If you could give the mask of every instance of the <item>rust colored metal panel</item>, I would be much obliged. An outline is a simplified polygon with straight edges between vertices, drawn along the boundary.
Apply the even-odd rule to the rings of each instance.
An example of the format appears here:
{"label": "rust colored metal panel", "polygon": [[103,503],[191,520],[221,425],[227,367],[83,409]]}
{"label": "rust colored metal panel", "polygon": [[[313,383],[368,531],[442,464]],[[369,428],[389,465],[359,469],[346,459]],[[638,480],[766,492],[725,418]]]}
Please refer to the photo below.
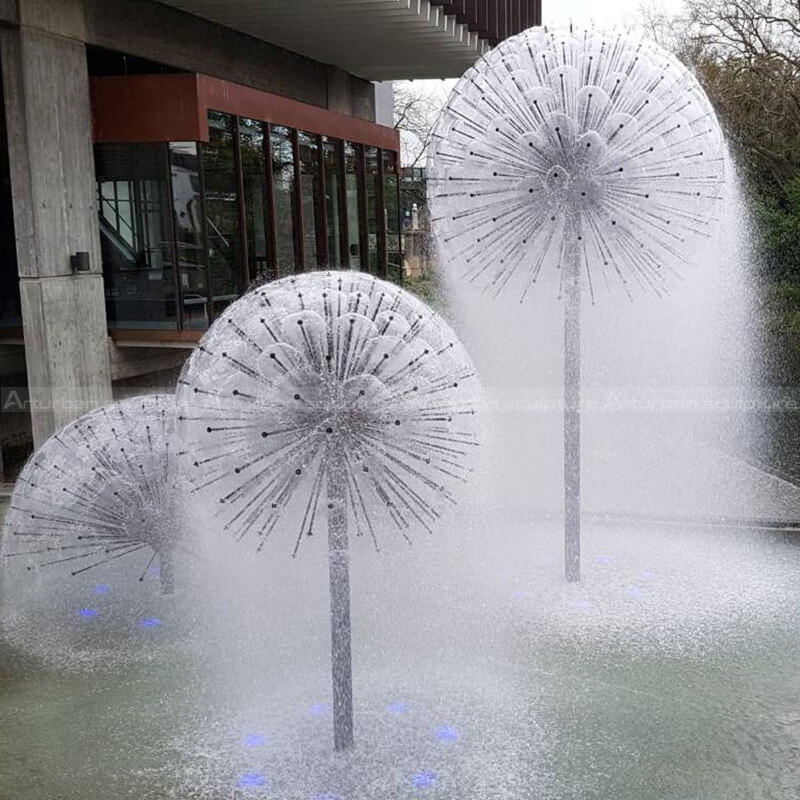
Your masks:
{"label": "rust colored metal panel", "polygon": [[93,121],[93,138],[96,143],[113,143],[208,140],[208,132],[205,109],[199,109],[198,76],[190,73],[175,74],[99,77],[90,79],[90,92]]}
{"label": "rust colored metal panel", "polygon": [[192,73],[121,76],[93,78],[91,82],[91,97],[95,143],[155,142],[160,141],[209,141],[207,114],[209,109],[259,120],[399,152],[399,132],[395,129],[216,78]]}

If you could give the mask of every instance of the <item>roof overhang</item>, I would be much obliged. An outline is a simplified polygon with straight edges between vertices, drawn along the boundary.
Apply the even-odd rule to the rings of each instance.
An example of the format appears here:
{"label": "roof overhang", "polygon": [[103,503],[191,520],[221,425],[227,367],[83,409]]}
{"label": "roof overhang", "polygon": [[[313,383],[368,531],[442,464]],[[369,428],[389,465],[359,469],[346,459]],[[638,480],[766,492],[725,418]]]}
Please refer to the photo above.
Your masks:
{"label": "roof overhang", "polygon": [[167,4],[324,63],[333,65],[355,75],[374,81],[458,77],[489,47],[488,41],[454,15],[446,13],[446,7],[424,0],[293,0],[286,2],[271,0],[160,0]]}

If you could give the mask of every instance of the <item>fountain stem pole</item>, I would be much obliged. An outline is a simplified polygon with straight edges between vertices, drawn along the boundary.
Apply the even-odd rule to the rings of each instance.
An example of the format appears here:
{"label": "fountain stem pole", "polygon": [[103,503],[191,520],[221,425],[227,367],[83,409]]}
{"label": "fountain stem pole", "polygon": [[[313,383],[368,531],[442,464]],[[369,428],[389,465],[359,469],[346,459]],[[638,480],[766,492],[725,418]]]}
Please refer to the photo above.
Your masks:
{"label": "fountain stem pole", "polygon": [[171,551],[164,550],[159,553],[161,590],[162,594],[166,596],[174,594],[174,565]]}
{"label": "fountain stem pole", "polygon": [[330,463],[327,489],[329,509],[328,518],[329,571],[330,589],[332,674],[334,734],[334,746],[336,751],[348,750],[353,747],[353,717],[349,561],[346,496],[347,476],[345,460],[335,443],[329,450]]}
{"label": "fountain stem pole", "polygon": [[580,488],[581,480],[580,455],[580,434],[581,342],[580,327],[581,305],[581,226],[579,212],[568,209],[564,229],[564,270],[563,281],[565,296],[564,337],[564,497],[565,579],[569,582],[580,581],[580,530],[581,516]]}

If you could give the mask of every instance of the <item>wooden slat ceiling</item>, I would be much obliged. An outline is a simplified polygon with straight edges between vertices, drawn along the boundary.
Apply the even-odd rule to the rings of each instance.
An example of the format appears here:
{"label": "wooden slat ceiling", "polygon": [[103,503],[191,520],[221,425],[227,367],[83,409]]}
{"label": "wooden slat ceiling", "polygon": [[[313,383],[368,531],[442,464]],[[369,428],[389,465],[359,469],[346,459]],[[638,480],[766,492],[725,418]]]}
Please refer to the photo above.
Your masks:
{"label": "wooden slat ceiling", "polygon": [[370,80],[388,80],[459,77],[489,46],[489,42],[448,12],[445,6],[433,4],[427,0],[248,0],[161,0],[172,6],[357,75]]}

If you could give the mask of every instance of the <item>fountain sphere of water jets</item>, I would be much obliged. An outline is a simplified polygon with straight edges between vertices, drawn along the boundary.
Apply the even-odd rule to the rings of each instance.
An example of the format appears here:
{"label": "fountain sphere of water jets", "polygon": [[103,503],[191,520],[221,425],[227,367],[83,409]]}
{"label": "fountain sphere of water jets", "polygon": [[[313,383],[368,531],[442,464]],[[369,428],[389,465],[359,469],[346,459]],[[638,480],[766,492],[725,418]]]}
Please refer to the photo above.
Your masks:
{"label": "fountain sphere of water jets", "polygon": [[455,86],[433,132],[428,164],[429,204],[442,260],[497,292],[514,285],[522,298],[538,280],[557,275],[562,291],[578,280],[593,298],[598,289],[620,287],[628,294],[635,288],[663,293],[688,262],[699,241],[711,237],[724,180],[723,138],[712,107],[693,74],[657,44],[625,33],[531,29],[505,41],[470,68]]}
{"label": "fountain sphere of water jets", "polygon": [[456,84],[433,132],[428,164],[429,206],[442,260],[497,293],[514,284],[522,300],[538,280],[558,275],[559,294],[565,297],[564,336],[564,456],[565,577],[572,582],[580,578],[580,300],[584,287],[593,301],[600,281],[607,290],[619,285],[632,298],[632,286],[662,295],[701,242],[712,235],[724,180],[723,138],[712,107],[694,76],[668,53],[649,41],[625,34],[533,28],[507,40],[478,61]]}
{"label": "fountain sphere of water jets", "polygon": [[342,750],[352,745],[348,527],[369,538],[376,549],[386,527],[409,541],[415,527],[429,532],[446,507],[455,503],[454,488],[467,480],[477,442],[475,426],[477,382],[474,367],[452,331],[441,318],[409,293],[394,285],[359,272],[313,272],[286,278],[254,290],[228,308],[204,337],[181,376],[178,389],[179,429],[192,465],[187,470],[196,491],[216,500],[221,526],[238,540],[249,540],[260,552],[273,532],[290,528],[292,554],[327,521],[330,572],[335,746]]}
{"label": "fountain sphere of water jets", "polygon": [[28,571],[63,569],[76,576],[121,562],[135,570],[141,582],[156,559],[159,563],[163,594],[173,593],[173,555],[181,534],[180,511],[180,486],[178,455],[173,446],[175,407],[172,395],[151,395],[131,398],[108,405],[80,417],[49,438],[28,461],[16,483],[3,529],[3,553],[6,564],[24,562]]}

